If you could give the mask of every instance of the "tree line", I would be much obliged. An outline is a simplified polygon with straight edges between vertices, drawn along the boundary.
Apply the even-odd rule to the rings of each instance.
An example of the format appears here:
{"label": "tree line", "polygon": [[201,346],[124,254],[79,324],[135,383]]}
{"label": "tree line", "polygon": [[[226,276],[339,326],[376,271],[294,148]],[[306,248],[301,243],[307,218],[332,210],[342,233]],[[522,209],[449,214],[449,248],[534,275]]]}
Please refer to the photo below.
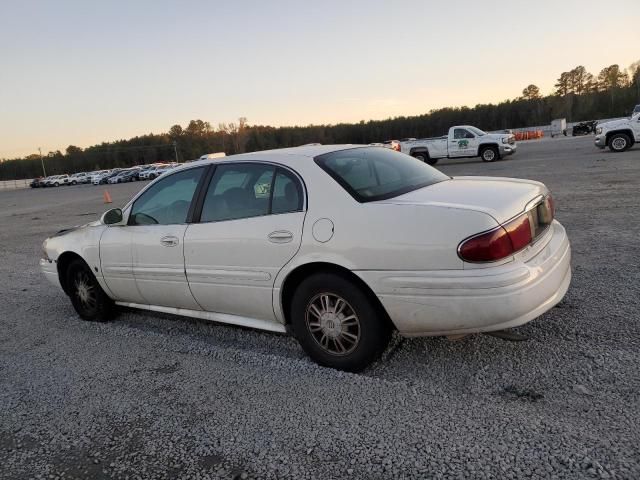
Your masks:
{"label": "tree line", "polygon": [[[363,144],[407,137],[424,137],[442,135],[454,124],[471,124],[485,130],[496,130],[544,125],[556,118],[566,118],[571,122],[628,115],[634,105],[640,103],[640,60],[625,70],[614,64],[593,75],[581,66],[560,74],[553,93],[543,96],[537,86],[532,84],[523,89],[522,96],[495,104],[479,104],[474,107],[440,108],[421,115],[329,125],[277,127],[262,125],[249,125],[244,117],[235,122],[218,124],[217,128],[202,120],[193,120],[185,127],[174,125],[166,133],[137,136],[131,139],[106,142],[83,149],[71,144],[63,153],[59,151],[48,152],[42,160],[48,175],[122,167],[160,162],[183,161],[197,158],[203,154],[222,151],[231,154],[302,145],[308,143],[337,144],[346,143]],[[24,179],[43,175],[40,154],[32,154],[23,158],[3,159],[0,164],[0,180]]]}

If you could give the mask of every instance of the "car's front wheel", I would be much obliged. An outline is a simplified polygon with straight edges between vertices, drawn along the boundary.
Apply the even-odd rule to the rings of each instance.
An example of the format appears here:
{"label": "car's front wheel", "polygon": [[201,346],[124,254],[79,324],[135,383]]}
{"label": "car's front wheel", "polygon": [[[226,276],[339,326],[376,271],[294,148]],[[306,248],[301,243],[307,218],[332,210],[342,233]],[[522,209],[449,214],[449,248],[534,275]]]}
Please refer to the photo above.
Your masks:
{"label": "car's front wheel", "polygon": [[628,149],[631,145],[631,140],[629,136],[623,133],[619,133],[612,136],[609,140],[609,147],[611,151],[616,152],[622,152]]}
{"label": "car's front wheel", "polygon": [[379,307],[356,285],[340,275],[324,273],[312,275],[300,284],[294,295],[291,307],[291,323],[296,337],[307,354],[320,365],[353,372],[361,371],[380,356],[388,344],[391,333],[390,323]]}
{"label": "car's front wheel", "polygon": [[73,260],[67,270],[66,282],[67,290],[74,308],[80,317],[85,320],[92,321],[105,321],[110,319],[113,315],[115,306],[113,302],[102,289],[95,277],[85,262],[80,259]]}
{"label": "car's front wheel", "polygon": [[483,149],[480,155],[483,161],[486,162],[492,162],[499,159],[499,153],[497,148],[493,147],[488,147],[484,149]]}

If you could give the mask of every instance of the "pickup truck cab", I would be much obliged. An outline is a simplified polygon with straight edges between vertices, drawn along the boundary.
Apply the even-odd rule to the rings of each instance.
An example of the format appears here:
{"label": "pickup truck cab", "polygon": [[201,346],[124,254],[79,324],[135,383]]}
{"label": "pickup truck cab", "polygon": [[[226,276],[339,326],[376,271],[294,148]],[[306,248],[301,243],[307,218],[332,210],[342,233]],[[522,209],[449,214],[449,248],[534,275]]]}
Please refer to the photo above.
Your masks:
{"label": "pickup truck cab", "polygon": [[628,118],[606,122],[597,125],[596,130],[595,145],[602,149],[608,146],[612,152],[622,152],[633,146],[633,144],[640,141],[640,111]]}
{"label": "pickup truck cab", "polygon": [[448,135],[434,138],[417,139],[406,141],[401,141],[394,149],[410,155],[432,165],[442,158],[480,157],[484,162],[491,162],[516,152],[517,147],[514,134],[489,134],[473,126],[462,125],[450,127]]}

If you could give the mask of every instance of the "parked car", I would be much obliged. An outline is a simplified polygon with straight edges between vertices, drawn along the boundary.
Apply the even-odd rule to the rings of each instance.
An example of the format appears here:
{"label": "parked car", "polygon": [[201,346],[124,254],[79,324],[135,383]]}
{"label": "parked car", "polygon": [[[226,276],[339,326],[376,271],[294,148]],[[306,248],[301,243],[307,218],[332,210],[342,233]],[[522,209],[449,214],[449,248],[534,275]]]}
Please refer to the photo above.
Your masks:
{"label": "parked car", "polygon": [[38,188],[43,187],[43,185],[44,177],[36,177],[30,182],[29,186],[32,188]]}
{"label": "parked car", "polygon": [[576,136],[587,135],[591,133],[595,133],[598,121],[592,120],[594,121],[586,121],[578,123],[572,127],[572,136]]}
{"label": "parked car", "polygon": [[129,169],[120,171],[117,175],[113,176],[108,179],[108,183],[112,184],[119,183],[125,183],[138,180],[139,170],[137,169]]}
{"label": "parked car", "polygon": [[632,147],[635,143],[640,141],[640,112],[635,114],[630,118],[628,118],[601,123],[596,128],[596,135],[594,143],[599,148],[609,147],[612,152],[622,152]]}
{"label": "parked car", "polygon": [[74,174],[70,176],[70,184],[73,185],[88,183],[89,183],[90,179],[89,174],[85,172],[80,172]]}
{"label": "parked car", "polygon": [[62,175],[56,175],[47,177],[43,183],[43,186],[48,187],[58,187],[64,185],[70,185],[70,179],[68,174],[64,174]]}
{"label": "parked car", "polygon": [[631,116],[633,116],[638,113],[640,113],[640,104],[639,104],[635,106],[632,112]]}
{"label": "parked car", "polygon": [[447,158],[479,157],[486,162],[492,162],[505,156],[514,154],[517,148],[515,136],[511,134],[489,134],[475,127],[467,125],[450,127],[448,135],[434,138],[429,138],[399,142],[399,148],[393,148],[432,165],[436,164],[439,159]]}
{"label": "parked car", "polygon": [[554,205],[549,190],[541,183],[527,180],[485,177],[450,177],[408,155],[377,147],[333,146],[301,147],[239,155],[185,165],[152,182],[122,208],[109,209],[98,222],[62,231],[44,241],[40,264],[46,278],[63,289],[81,318],[101,321],[110,318],[116,305],[171,313],[279,332],[292,332],[310,357],[322,365],[352,371],[361,370],[382,354],[394,329],[406,336],[457,335],[496,331],[525,324],[549,310],[563,298],[571,280],[570,245],[564,227],[554,219]]}
{"label": "parked car", "polygon": [[116,168],[118,169],[113,169],[102,174],[97,176],[94,176],[92,180],[92,184],[94,185],[98,185],[107,184],[109,180],[110,179],[118,175],[122,169]]}

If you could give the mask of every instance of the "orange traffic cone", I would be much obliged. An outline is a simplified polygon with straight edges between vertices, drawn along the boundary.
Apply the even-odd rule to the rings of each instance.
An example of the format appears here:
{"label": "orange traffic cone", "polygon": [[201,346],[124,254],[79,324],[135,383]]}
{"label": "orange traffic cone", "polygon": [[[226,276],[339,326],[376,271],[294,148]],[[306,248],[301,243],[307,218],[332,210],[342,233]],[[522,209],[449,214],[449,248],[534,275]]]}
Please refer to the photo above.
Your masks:
{"label": "orange traffic cone", "polygon": [[106,204],[112,203],[112,199],[110,195],[107,190],[105,190],[103,196],[105,205]]}

